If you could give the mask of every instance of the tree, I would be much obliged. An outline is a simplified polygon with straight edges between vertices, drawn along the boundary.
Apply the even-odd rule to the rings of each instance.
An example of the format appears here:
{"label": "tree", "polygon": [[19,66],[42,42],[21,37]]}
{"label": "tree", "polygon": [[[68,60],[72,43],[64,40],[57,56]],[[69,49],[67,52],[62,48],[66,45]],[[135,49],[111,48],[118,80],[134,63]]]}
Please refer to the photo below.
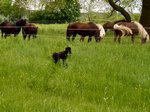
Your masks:
{"label": "tree", "polygon": [[103,9],[108,7],[106,7],[106,3],[104,1],[94,0],[79,0],[81,5],[81,11],[82,13],[86,13],[88,20],[89,21],[93,21],[91,20],[94,13],[94,12],[98,12],[96,13],[101,12],[105,12],[106,8],[105,10]]}
{"label": "tree", "polygon": [[19,19],[23,17],[27,14],[27,10],[26,6],[27,4],[27,0],[15,0],[12,4],[12,9],[10,14],[10,18],[11,20],[15,20]]}
{"label": "tree", "polygon": [[78,20],[78,19],[80,15],[80,5],[78,1],[79,0],[66,0],[66,3],[64,8],[60,9],[61,18],[68,21],[69,22],[73,20],[73,21]]}
{"label": "tree", "polygon": [[146,29],[149,34],[150,34],[150,0],[142,0],[142,9],[141,13],[140,22]]}
{"label": "tree", "polygon": [[[43,9],[39,11],[36,11],[37,14],[35,14],[34,13],[35,17],[31,16],[30,17],[30,21],[31,19],[34,20],[38,18],[39,18],[38,16],[40,16],[41,18],[41,14],[43,17],[41,19],[48,21],[54,23],[52,22],[57,22],[61,23],[64,22],[68,22],[78,20],[78,19],[80,15],[80,5],[78,1],[79,0],[47,0],[46,2],[42,0],[40,1],[40,5],[41,4],[43,5],[39,7],[43,7]],[[38,15],[37,17],[36,15]]]}
{"label": "tree", "polygon": [[10,0],[0,0],[0,14],[5,15],[3,16],[8,16],[12,9],[11,3],[13,2]]}
{"label": "tree", "polygon": [[126,21],[130,22],[131,20],[131,18],[129,14],[123,7],[116,5],[117,4],[115,3],[120,0],[116,0],[116,2],[114,2],[114,0],[108,0],[108,2],[112,7],[113,9],[119,12],[125,17]]}
{"label": "tree", "polygon": [[[149,29],[150,25],[150,20],[149,22],[150,18],[150,6],[149,8],[150,4],[150,0],[142,0],[142,9],[140,18],[140,22],[146,29],[149,34],[150,34],[150,27]],[[131,19],[130,15],[128,14],[129,13],[124,10],[123,9],[122,7],[118,7],[114,1],[115,0],[108,0],[109,4],[113,7],[113,9],[118,11],[125,17],[127,21],[130,21]],[[119,1],[121,0],[116,0]]]}
{"label": "tree", "polygon": [[0,0],[0,14],[6,16],[4,17],[8,17],[9,20],[13,20],[22,18],[23,16],[27,14],[27,3],[30,1],[26,0]]}

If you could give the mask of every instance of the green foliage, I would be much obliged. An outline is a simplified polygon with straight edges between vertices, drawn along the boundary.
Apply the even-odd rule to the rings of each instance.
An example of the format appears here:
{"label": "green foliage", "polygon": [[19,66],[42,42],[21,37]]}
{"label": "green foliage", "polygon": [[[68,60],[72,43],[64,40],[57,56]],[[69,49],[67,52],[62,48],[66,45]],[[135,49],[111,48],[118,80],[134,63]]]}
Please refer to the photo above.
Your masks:
{"label": "green foliage", "polygon": [[14,5],[12,10],[10,14],[10,20],[14,20],[13,21],[21,18],[25,15],[26,9],[24,8],[19,8],[19,7]]}
{"label": "green foliage", "polygon": [[45,20],[44,16],[44,14],[45,16],[44,11],[40,10],[35,11],[31,12],[30,16],[29,14],[29,19],[30,21],[35,20],[33,21],[37,20],[35,21],[41,20],[39,21]]}
{"label": "green foliage", "polygon": [[[1,21],[5,19],[14,20],[12,21],[22,18],[28,18],[29,16],[30,21],[42,22],[47,23],[59,23],[66,22],[75,21],[83,17],[79,17],[81,16],[80,12],[81,5],[83,9],[86,8],[89,13],[88,17],[85,18],[90,18],[89,20],[97,19],[94,13],[96,13],[91,11],[94,7],[95,5],[90,7],[92,9],[88,10],[86,7],[88,5],[90,6],[90,4],[87,4],[82,6],[82,4],[80,5],[79,0],[38,0],[38,3],[37,0],[0,0],[0,14],[6,18],[3,19],[2,17]],[[141,4],[141,0],[140,2],[137,0],[123,0],[119,2],[121,6],[125,7],[128,11],[128,12],[132,12],[132,11],[135,7],[140,9],[139,7]],[[100,9],[101,11],[101,7],[104,7],[102,6],[106,7],[100,0],[91,0],[91,4],[95,1],[101,6]],[[32,6],[32,9],[35,5],[37,10],[38,8],[39,10],[34,11],[30,10]],[[110,10],[110,8],[108,8],[105,10]],[[84,1],[81,2],[84,4]],[[104,1],[106,0],[102,0]],[[109,5],[108,3],[107,5]]]}
{"label": "green foliage", "polygon": [[69,21],[67,22],[72,21],[78,20],[78,18],[80,15],[80,5],[77,0],[66,0],[66,3],[64,8],[62,9],[61,10],[61,14],[60,12],[61,16],[60,18],[64,18],[62,19]]}
{"label": "green foliage", "polygon": [[[92,12],[91,15],[91,21],[97,23],[102,24],[108,21],[112,21],[125,19],[124,18],[122,15],[121,15],[117,13],[114,13],[111,17],[110,15],[109,17],[110,13],[100,13]],[[87,18],[88,14],[86,13],[82,13],[80,19],[80,21],[84,22],[88,22],[88,18],[87,20],[88,16]],[[132,14],[131,17],[132,17],[132,21],[139,21],[140,15],[141,14]]]}
{"label": "green foliage", "polygon": [[0,13],[6,17],[7,19],[12,20],[13,20],[13,21],[21,18],[25,16],[27,16],[27,12],[26,5],[27,1],[25,0],[14,0],[16,1],[8,0],[0,0]]}
{"label": "green foliage", "polygon": [[47,3],[45,10],[37,11],[32,12],[29,18],[30,21],[43,20],[53,23],[54,22],[60,22],[60,23],[73,21],[78,20],[78,19],[80,15],[80,5],[78,1],[76,0],[65,0],[63,4],[62,3],[61,5],[62,1],[61,2],[57,1]]}
{"label": "green foliage", "polygon": [[[6,39],[0,38],[0,57],[1,55],[0,64],[0,112],[149,112],[150,110],[150,87],[149,89],[150,81],[150,44],[149,42],[144,45],[140,45],[140,38],[136,38],[135,44],[131,44],[130,37],[122,38],[121,44],[115,43],[113,41],[114,33],[107,33],[106,37],[99,43],[95,43],[94,38],[91,43],[87,43],[87,37],[84,42],[81,42],[77,36],[74,42],[66,42],[65,35],[67,24],[60,24],[42,25],[39,25],[38,24],[39,30],[38,38],[24,41],[21,34],[17,38],[9,37]],[[67,45],[72,47],[72,55],[68,56],[67,62],[68,66],[63,66],[61,62],[55,65],[53,62],[51,57],[52,53],[63,50]]]}
{"label": "green foliage", "polygon": [[10,0],[0,0],[0,14],[5,15],[3,16],[8,16],[10,13],[12,9],[11,4],[12,1]]}

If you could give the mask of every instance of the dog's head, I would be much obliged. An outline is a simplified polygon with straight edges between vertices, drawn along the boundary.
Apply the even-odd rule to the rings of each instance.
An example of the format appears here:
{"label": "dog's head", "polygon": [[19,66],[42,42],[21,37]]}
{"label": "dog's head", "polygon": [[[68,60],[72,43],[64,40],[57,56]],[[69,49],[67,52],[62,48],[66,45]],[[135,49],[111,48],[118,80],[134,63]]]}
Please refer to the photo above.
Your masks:
{"label": "dog's head", "polygon": [[72,52],[71,51],[71,47],[66,47],[65,50],[66,52],[71,54]]}

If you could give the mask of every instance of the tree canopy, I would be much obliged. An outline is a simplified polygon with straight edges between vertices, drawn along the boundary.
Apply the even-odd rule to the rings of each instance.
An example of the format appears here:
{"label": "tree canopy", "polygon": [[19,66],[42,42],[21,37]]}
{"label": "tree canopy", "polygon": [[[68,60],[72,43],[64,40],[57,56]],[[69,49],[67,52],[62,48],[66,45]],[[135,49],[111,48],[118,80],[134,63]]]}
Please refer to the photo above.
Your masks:
{"label": "tree canopy", "polygon": [[12,2],[11,0],[0,0],[0,14],[5,15],[3,16],[8,16],[12,8],[11,6]]}
{"label": "tree canopy", "polygon": [[50,21],[57,20],[62,22],[69,21],[77,20],[80,15],[80,5],[78,0],[42,0],[0,0],[0,14],[6,17],[8,17],[9,20],[15,20],[21,18],[28,18],[33,21],[36,20],[43,20]]}
{"label": "tree canopy", "polygon": [[115,1],[113,0],[108,0],[108,2],[112,7],[113,9],[121,13],[129,23],[131,20],[131,18],[128,12],[122,7],[116,4],[116,3],[118,3],[116,2],[121,0],[117,0]]}
{"label": "tree canopy", "polygon": [[[129,21],[132,19],[129,15],[135,10],[135,9],[140,10],[142,9],[140,22],[141,21],[144,25],[143,21],[143,17],[144,18],[148,15],[149,11],[148,9],[145,13],[145,7],[148,8],[150,3],[149,4],[149,0],[104,0],[0,0],[0,15],[2,15],[8,18],[10,19],[8,20],[15,20],[21,18],[28,18],[33,21],[36,20],[50,20],[48,21],[56,20],[64,22],[67,21],[67,22],[72,21],[78,20],[80,16],[81,11],[83,11],[79,9],[82,9],[88,13],[89,19],[90,21],[90,15],[94,8],[96,11],[101,10],[103,9],[104,12],[107,10],[109,13],[109,10],[111,10],[115,7],[119,7],[118,10],[124,17],[125,15],[126,20]],[[104,2],[108,4],[104,6]],[[141,6],[142,2],[143,4],[147,4]],[[104,10],[105,8],[106,8],[106,10]],[[112,6],[113,8],[110,7]]]}
{"label": "tree canopy", "polygon": [[78,1],[79,0],[56,0],[54,1],[46,2],[45,9],[44,11],[43,9],[43,13],[45,13],[43,19],[46,20],[51,20],[49,21],[58,20],[59,22],[63,22],[68,21],[68,22],[72,20],[78,20],[78,18],[80,15],[80,5]]}

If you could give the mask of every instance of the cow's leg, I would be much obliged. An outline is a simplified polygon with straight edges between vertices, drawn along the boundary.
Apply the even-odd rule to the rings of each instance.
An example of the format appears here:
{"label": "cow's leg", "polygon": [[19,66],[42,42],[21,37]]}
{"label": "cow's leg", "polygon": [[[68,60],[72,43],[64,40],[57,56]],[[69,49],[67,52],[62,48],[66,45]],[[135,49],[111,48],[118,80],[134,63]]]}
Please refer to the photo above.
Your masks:
{"label": "cow's leg", "polygon": [[73,42],[76,36],[76,34],[73,34],[72,39]]}
{"label": "cow's leg", "polygon": [[33,38],[36,38],[36,34],[33,34]]}
{"label": "cow's leg", "polygon": [[66,38],[69,42],[70,40],[70,36],[67,36]]}
{"label": "cow's leg", "polygon": [[96,42],[100,42],[102,38],[100,37],[95,37]]}
{"label": "cow's leg", "polygon": [[25,40],[27,35],[28,34],[23,34],[23,39]]}
{"label": "cow's leg", "polygon": [[84,41],[84,37],[82,36],[81,35],[80,41],[84,42],[82,41]]}
{"label": "cow's leg", "polygon": [[1,35],[3,38],[4,34],[3,30],[2,29],[1,31],[2,35]]}
{"label": "cow's leg", "polygon": [[6,40],[7,36],[8,36],[10,35],[5,33],[4,37]]}
{"label": "cow's leg", "polygon": [[93,39],[91,38],[93,37],[89,36],[88,41],[89,42]]}
{"label": "cow's leg", "polygon": [[31,35],[29,33],[28,38],[29,41],[31,36]]}
{"label": "cow's leg", "polygon": [[14,33],[14,37],[18,36],[16,35],[18,34]]}
{"label": "cow's leg", "polygon": [[134,36],[132,34],[131,39],[133,45],[134,43]]}
{"label": "cow's leg", "polygon": [[118,37],[118,31],[116,29],[114,32],[115,37],[114,35],[114,41],[115,43]]}
{"label": "cow's leg", "polygon": [[118,43],[121,43],[121,36],[118,36]]}

